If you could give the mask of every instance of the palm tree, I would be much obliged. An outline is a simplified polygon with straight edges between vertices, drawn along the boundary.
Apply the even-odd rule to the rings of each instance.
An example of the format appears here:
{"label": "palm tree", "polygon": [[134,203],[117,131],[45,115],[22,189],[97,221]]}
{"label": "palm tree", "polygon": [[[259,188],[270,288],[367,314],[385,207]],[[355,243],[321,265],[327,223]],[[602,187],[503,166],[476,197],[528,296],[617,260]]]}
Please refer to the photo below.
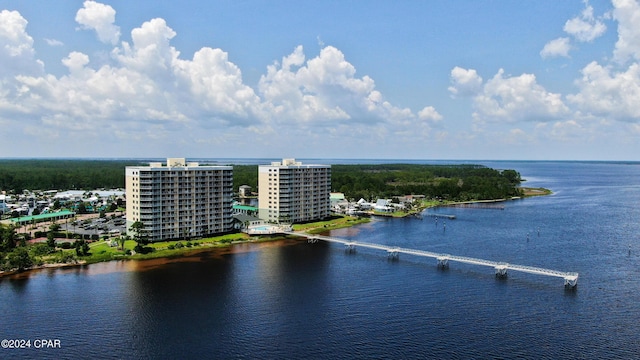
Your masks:
{"label": "palm tree", "polygon": [[146,231],[144,228],[144,224],[140,221],[136,221],[131,225],[129,229],[133,234],[134,239],[139,245],[143,245],[148,244],[149,240],[148,242]]}

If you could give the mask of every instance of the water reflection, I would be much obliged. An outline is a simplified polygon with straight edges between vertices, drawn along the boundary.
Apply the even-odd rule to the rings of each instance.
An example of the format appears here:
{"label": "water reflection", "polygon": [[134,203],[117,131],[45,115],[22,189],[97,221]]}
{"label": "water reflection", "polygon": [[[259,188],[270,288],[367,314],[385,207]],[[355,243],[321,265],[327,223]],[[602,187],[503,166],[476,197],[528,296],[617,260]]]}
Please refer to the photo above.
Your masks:
{"label": "water reflection", "polygon": [[[188,354],[226,354],[253,346],[277,346],[283,326],[300,325],[297,333],[304,334],[304,323],[300,323],[300,319],[322,316],[324,297],[330,287],[326,274],[329,245],[322,243],[309,245],[302,241],[278,241],[271,243],[243,244],[215,252],[205,252],[193,255],[183,261],[172,260],[147,262],[136,262],[136,270],[127,274],[126,308],[132,309],[127,315],[128,326],[135,335],[127,344],[136,357],[181,356]],[[265,344],[246,343],[247,339],[264,338]],[[309,299],[314,300],[306,306],[300,305]]]}

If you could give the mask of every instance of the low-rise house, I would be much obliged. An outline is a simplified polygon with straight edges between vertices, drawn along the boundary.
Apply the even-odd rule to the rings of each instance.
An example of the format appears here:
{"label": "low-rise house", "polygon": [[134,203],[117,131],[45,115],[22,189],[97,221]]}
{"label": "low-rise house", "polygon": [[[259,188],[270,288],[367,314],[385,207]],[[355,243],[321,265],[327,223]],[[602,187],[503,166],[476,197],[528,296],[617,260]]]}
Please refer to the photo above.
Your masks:
{"label": "low-rise house", "polygon": [[391,200],[387,199],[378,199],[375,205],[374,204],[374,209],[375,211],[384,212],[393,212],[394,208],[391,203]]}

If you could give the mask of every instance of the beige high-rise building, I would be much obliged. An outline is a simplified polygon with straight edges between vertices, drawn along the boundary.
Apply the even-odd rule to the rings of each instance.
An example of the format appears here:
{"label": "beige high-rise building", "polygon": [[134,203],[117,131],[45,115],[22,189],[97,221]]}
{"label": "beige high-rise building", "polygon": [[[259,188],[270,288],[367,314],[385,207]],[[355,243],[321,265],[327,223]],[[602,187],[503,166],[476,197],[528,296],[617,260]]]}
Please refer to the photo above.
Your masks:
{"label": "beige high-rise building", "polygon": [[292,159],[283,159],[283,162],[274,162],[269,165],[262,165],[258,166],[259,217],[263,220],[276,223],[294,223],[318,220],[328,217],[330,213],[331,165],[305,165]]}
{"label": "beige high-rise building", "polygon": [[151,163],[147,166],[136,166],[126,167],[126,210],[127,230],[130,236],[133,235],[129,229],[134,222],[141,221],[144,225],[144,231],[149,241],[158,241],[172,239],[185,239],[226,232],[233,230],[232,219],[233,171],[232,166],[201,166],[197,163],[186,163],[185,158],[168,158],[166,166],[161,163]]}

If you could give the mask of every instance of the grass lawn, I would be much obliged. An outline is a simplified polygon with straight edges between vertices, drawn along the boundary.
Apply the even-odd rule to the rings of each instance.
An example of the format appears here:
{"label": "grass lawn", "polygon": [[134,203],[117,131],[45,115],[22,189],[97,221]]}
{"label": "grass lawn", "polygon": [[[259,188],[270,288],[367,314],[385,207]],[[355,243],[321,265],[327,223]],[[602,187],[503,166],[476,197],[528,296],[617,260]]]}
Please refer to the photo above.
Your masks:
{"label": "grass lawn", "polygon": [[[58,249],[53,253],[37,257],[37,264],[59,264],[63,263],[76,264],[80,263],[87,264],[115,260],[140,260],[145,259],[178,257],[195,250],[202,249],[227,246],[233,243],[249,241],[267,241],[285,238],[285,236],[250,236],[244,233],[234,233],[220,236],[200,239],[166,241],[149,243],[144,247],[152,249],[145,253],[135,253],[136,241],[127,239],[124,244],[124,250],[120,249],[120,244],[111,247],[111,240],[102,240],[89,243],[89,256],[77,256],[75,249]],[[367,218],[360,218],[345,216],[338,216],[325,221],[303,224],[297,224],[293,226],[294,230],[312,233],[318,233],[330,230],[352,226],[371,221]]]}
{"label": "grass lawn", "polygon": [[304,231],[308,233],[319,233],[330,230],[354,226],[355,225],[369,222],[371,220],[367,218],[359,218],[347,216],[339,217],[324,221],[310,223],[300,224],[293,224],[293,231]]}
{"label": "grass lawn", "polygon": [[[144,246],[154,250],[144,254],[138,253],[131,255],[126,254],[127,250],[132,254],[137,243],[133,240],[126,240],[124,246],[124,251],[120,249],[120,246],[110,246],[110,241],[101,240],[90,244],[90,255],[77,257],[80,260],[85,260],[88,264],[92,263],[122,259],[145,259],[180,256],[195,249],[226,246],[232,242],[249,240],[249,235],[242,233],[234,233],[221,236],[201,239],[154,242]],[[70,254],[75,254],[75,249],[61,250]],[[44,259],[45,261],[50,259]]]}

